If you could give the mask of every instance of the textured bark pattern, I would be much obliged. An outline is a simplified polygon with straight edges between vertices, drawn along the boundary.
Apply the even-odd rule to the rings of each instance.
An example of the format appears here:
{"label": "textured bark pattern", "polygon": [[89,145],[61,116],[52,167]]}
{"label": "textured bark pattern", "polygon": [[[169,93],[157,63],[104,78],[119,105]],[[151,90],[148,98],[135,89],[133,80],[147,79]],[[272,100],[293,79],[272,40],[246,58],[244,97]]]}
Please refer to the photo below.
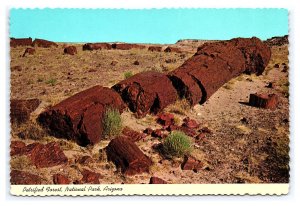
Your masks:
{"label": "textured bark pattern", "polygon": [[75,140],[80,145],[85,146],[89,144],[94,144],[100,141],[103,131],[103,115],[107,108],[114,108],[122,112],[124,108],[124,105],[122,100],[118,93],[111,89],[100,86],[95,86],[93,87],[78,93],[64,100],[58,104],[40,114],[37,121],[46,128],[48,128],[51,134],[57,137],[65,138]]}
{"label": "textured bark pattern", "polygon": [[139,73],[129,78],[124,80],[113,86],[113,87],[122,97],[122,98],[132,112],[136,113],[136,117],[143,117],[148,113],[152,113],[156,114],[170,104],[175,102],[177,98],[177,93],[173,86],[171,82],[166,75],[158,72],[149,71],[145,72]]}
{"label": "textured bark pattern", "polygon": [[200,47],[195,55],[189,59],[181,66],[175,70],[169,73],[169,77],[181,98],[186,98],[192,106],[198,103],[203,103],[225,83],[244,72],[247,73],[255,73],[258,75],[262,74],[269,61],[271,54],[270,48],[257,38],[246,39],[238,38],[227,41],[223,41],[211,43],[206,43]]}
{"label": "textured bark pattern", "polygon": [[122,173],[123,173],[130,176],[146,172],[149,172],[149,167],[150,167],[152,163],[150,159],[131,141],[127,139],[129,138],[124,137],[118,137],[114,139],[113,139],[106,148],[106,152],[107,154],[108,160],[114,162],[114,163],[117,167],[121,169]]}
{"label": "textured bark pattern", "polygon": [[27,172],[16,170],[12,170],[10,173],[10,179],[11,185],[38,185],[42,183],[41,178],[40,176],[32,174]]}

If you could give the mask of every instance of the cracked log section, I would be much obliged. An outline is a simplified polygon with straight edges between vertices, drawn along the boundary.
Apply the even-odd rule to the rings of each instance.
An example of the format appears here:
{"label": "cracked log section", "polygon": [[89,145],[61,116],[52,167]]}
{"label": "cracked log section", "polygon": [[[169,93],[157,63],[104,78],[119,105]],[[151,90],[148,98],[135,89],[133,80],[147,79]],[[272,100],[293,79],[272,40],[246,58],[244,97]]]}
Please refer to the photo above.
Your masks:
{"label": "cracked log section", "polygon": [[106,148],[106,151],[108,160],[114,162],[117,168],[120,168],[122,173],[129,176],[146,172],[149,172],[149,167],[151,166],[152,162],[149,157],[148,157],[139,149],[137,145],[124,136],[113,138]]}
{"label": "cracked log section", "polygon": [[150,71],[139,73],[129,78],[124,80],[113,86],[113,87],[122,97],[122,98],[132,112],[136,113],[136,117],[144,117],[147,113],[151,113],[155,114],[159,112],[163,109],[170,104],[175,102],[177,98],[177,93],[171,82],[168,77],[164,74],[158,72]]}
{"label": "cracked log section", "polygon": [[109,89],[98,85],[78,93],[64,100],[58,104],[48,109],[39,115],[38,121],[43,127],[48,128],[50,134],[57,137],[75,140],[79,145],[84,146],[90,144],[94,144],[100,141],[103,131],[103,115],[107,107],[118,109],[121,113],[124,108],[124,104],[118,93],[111,89]]}
{"label": "cracked log section", "polygon": [[238,38],[230,40],[211,43],[206,43],[200,47],[195,55],[189,59],[181,66],[168,74],[168,75],[177,91],[180,98],[184,98],[188,100],[191,105],[202,104],[224,84],[234,77],[236,77],[242,73],[254,73],[258,75],[262,74],[269,61],[271,56],[271,52],[269,47],[259,39],[254,37],[255,38]]}

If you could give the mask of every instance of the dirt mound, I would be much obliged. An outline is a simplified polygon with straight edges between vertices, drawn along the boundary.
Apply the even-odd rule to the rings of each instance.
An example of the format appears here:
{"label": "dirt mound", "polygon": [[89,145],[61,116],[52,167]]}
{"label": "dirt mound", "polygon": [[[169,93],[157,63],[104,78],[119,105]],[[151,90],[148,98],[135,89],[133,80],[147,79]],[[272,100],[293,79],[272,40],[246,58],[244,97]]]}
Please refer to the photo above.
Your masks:
{"label": "dirt mound", "polygon": [[122,100],[118,93],[111,89],[100,86],[95,86],[93,87],[78,93],[41,113],[37,120],[43,127],[48,128],[50,132],[53,136],[75,140],[78,144],[83,146],[99,142],[102,136],[103,128],[102,121],[105,110],[109,107],[115,108],[122,112],[124,108],[124,105]]}
{"label": "dirt mound", "polygon": [[132,112],[136,113],[136,117],[143,117],[148,113],[152,113],[156,114],[170,104],[175,102],[177,98],[177,94],[171,82],[166,75],[158,72],[151,71],[147,71],[135,75],[120,82],[112,87],[114,89],[121,95],[123,100],[128,106]]}
{"label": "dirt mound", "polygon": [[244,72],[251,73],[261,74],[269,61],[271,53],[267,45],[266,45],[257,38],[246,39],[238,38],[227,41],[223,41],[212,43],[206,43],[200,47],[195,55],[189,59],[181,66],[169,74],[169,76],[180,97],[185,98],[189,101],[192,106],[198,103],[203,103],[225,83]]}

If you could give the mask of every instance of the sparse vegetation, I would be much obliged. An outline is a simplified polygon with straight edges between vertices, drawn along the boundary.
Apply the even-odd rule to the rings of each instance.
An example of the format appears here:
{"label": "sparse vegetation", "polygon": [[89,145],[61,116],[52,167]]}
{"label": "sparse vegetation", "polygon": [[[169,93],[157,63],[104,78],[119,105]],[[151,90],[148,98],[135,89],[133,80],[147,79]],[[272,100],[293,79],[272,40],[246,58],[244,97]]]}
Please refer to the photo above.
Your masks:
{"label": "sparse vegetation", "polygon": [[53,78],[51,78],[47,80],[46,83],[47,84],[52,85],[50,86],[55,86],[57,82],[57,79]]}
{"label": "sparse vegetation", "polygon": [[173,157],[181,157],[188,154],[192,151],[192,142],[191,138],[182,132],[180,131],[173,131],[172,133],[168,135],[168,136],[163,143],[163,149],[166,154],[167,155]]}
{"label": "sparse vegetation", "polygon": [[134,75],[133,74],[131,71],[126,71],[124,74],[124,79],[126,79]]}
{"label": "sparse vegetation", "polygon": [[108,108],[105,113],[104,115],[103,124],[103,134],[107,137],[111,137],[116,136],[120,134],[122,130],[122,121],[120,113],[117,109],[112,108]]}
{"label": "sparse vegetation", "polygon": [[190,104],[189,103],[186,99],[180,99],[182,100],[178,100],[173,104],[169,105],[166,109],[167,112],[168,110],[168,112],[177,114],[182,115],[186,115],[187,113],[191,108]]}
{"label": "sparse vegetation", "polygon": [[31,167],[32,165],[31,161],[29,160],[27,156],[23,155],[21,156],[16,156],[11,158],[10,163],[11,169],[20,170],[27,169]]}
{"label": "sparse vegetation", "polygon": [[20,126],[20,132],[18,133],[18,137],[22,139],[29,139],[36,140],[40,140],[47,135],[45,131],[36,123],[28,122],[28,124],[24,124]]}

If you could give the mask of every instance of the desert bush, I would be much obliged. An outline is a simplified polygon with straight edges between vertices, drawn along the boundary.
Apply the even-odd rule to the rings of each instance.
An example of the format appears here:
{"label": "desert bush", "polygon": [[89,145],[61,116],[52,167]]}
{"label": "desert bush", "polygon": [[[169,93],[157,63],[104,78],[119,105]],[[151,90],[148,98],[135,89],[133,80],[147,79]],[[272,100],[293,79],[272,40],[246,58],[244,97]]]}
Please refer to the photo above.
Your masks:
{"label": "desert bush", "polygon": [[169,105],[166,109],[167,112],[168,110],[168,112],[177,114],[181,115],[185,115],[190,111],[191,107],[189,103],[186,99],[180,99],[182,100],[178,100],[173,104]]}
{"label": "desert bush", "polygon": [[120,134],[122,129],[122,121],[120,113],[117,109],[112,108],[108,108],[105,113],[104,115],[103,122],[103,133],[105,136],[110,137],[116,136]]}
{"label": "desert bush", "polygon": [[163,143],[163,149],[165,154],[169,156],[176,157],[181,157],[188,154],[192,151],[192,142],[191,138],[184,133],[180,131],[173,131],[172,133],[168,135],[168,136]]}
{"label": "desert bush", "polygon": [[50,86],[55,86],[56,82],[57,84],[57,79],[53,78],[51,78],[47,80],[46,83],[47,84],[52,85]]}
{"label": "desert bush", "polygon": [[128,71],[124,73],[124,79],[126,79],[134,75],[133,74],[131,71]]}

